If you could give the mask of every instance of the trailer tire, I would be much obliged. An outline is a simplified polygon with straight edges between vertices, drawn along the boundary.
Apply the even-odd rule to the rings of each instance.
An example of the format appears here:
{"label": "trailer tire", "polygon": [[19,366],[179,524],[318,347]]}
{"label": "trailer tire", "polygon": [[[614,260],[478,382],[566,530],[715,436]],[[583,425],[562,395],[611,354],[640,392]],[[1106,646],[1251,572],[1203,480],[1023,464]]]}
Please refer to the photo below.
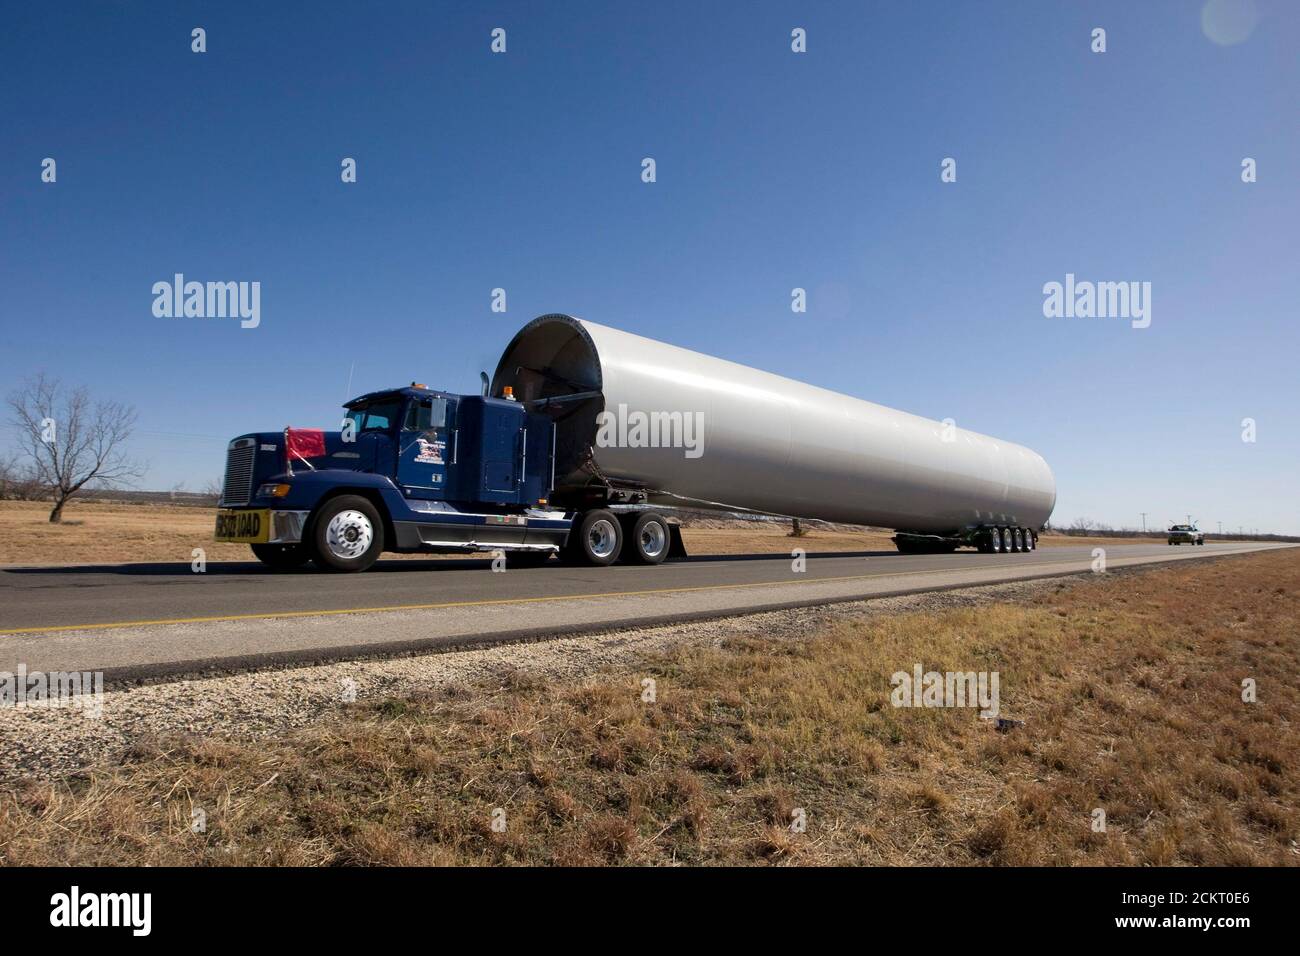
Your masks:
{"label": "trailer tire", "polygon": [[1025,541],[1025,551],[1030,552],[1036,550],[1036,540],[1034,532],[1029,529],[1025,529],[1024,533]]}
{"label": "trailer tire", "polygon": [[1002,547],[1000,528],[990,528],[984,534],[985,540],[987,547],[987,553],[1001,553]]}
{"label": "trailer tire", "polygon": [[666,558],[670,549],[671,535],[667,522],[661,515],[651,512],[644,512],[636,516],[625,529],[626,536],[624,546],[628,548],[628,558],[633,563],[647,565],[656,565],[662,563]]}
{"label": "trailer tire", "polygon": [[598,566],[608,566],[618,559],[623,543],[623,531],[619,520],[610,512],[603,509],[596,509],[583,514],[576,520],[570,539],[570,558],[589,565]]}
{"label": "trailer tire", "polygon": [[252,544],[250,547],[257,559],[269,568],[276,570],[291,570],[301,567],[311,560],[311,555],[303,544]]}
{"label": "trailer tire", "polygon": [[341,495],[330,499],[321,505],[311,521],[311,541],[313,562],[323,570],[339,572],[357,572],[367,570],[377,561],[384,548],[384,525],[376,508],[368,499],[354,495]]}

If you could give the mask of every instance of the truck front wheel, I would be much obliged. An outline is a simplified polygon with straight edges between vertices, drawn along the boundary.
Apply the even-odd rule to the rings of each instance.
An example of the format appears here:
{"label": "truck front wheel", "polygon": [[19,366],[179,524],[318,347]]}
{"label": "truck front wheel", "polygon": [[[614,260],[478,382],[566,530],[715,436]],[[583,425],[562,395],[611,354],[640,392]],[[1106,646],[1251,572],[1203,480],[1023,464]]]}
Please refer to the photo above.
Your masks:
{"label": "truck front wheel", "polygon": [[311,541],[315,563],[324,570],[346,572],[364,571],[374,564],[384,549],[384,528],[378,512],[370,501],[360,496],[343,495],[327,501],[321,506],[312,523]]}
{"label": "truck front wheel", "polygon": [[280,570],[287,570],[300,567],[308,562],[311,556],[302,544],[251,544],[251,548],[255,556],[264,564],[273,569]]}

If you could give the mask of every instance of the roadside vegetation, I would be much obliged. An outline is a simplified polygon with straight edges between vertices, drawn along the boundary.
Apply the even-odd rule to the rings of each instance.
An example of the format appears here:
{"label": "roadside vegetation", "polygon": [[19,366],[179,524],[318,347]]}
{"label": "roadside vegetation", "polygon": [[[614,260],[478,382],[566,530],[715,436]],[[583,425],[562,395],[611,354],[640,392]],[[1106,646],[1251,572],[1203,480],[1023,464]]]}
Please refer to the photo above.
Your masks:
{"label": "roadside vegetation", "polygon": [[[687,647],[581,681],[551,684],[523,672],[421,696],[352,705],[345,716],[275,739],[250,742],[184,738],[141,741],[118,762],[55,783],[29,783],[0,794],[0,861],[11,864],[956,864],[1285,865],[1297,863],[1300,688],[1300,553],[1289,550],[1058,583],[1033,601],[884,616],[796,639],[751,635],[715,646]],[[919,665],[935,671],[998,671],[1003,716],[1025,723],[1001,733],[970,709],[896,709],[890,705],[891,674]],[[1242,702],[1242,681],[1254,679],[1259,700]],[[1098,808],[1105,812],[1105,833],[1093,828]]]}

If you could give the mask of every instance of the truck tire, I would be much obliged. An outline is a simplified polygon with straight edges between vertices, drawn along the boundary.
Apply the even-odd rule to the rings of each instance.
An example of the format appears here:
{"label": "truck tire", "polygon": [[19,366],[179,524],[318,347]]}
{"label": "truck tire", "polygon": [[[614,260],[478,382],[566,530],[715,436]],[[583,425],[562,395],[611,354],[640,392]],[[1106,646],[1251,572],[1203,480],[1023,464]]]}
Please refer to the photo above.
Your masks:
{"label": "truck tire", "polygon": [[999,529],[999,533],[1001,538],[1001,549],[1002,553],[1011,553],[1013,550],[1013,537],[1010,528],[1004,527]]}
{"label": "truck tire", "polygon": [[257,559],[270,568],[277,570],[291,570],[302,566],[312,559],[305,546],[301,544],[251,544],[251,548]]}
{"label": "truck tire", "polygon": [[1024,535],[1023,530],[1017,527],[1012,529],[1012,533],[1013,551],[1018,553],[1026,550],[1024,544]]}
{"label": "truck tire", "polygon": [[1002,549],[1000,531],[996,528],[989,528],[984,533],[984,539],[986,543],[986,549],[988,553],[1000,553]]}
{"label": "truck tire", "polygon": [[610,512],[603,509],[596,509],[581,514],[575,521],[568,545],[568,557],[577,563],[599,566],[611,565],[618,559],[623,543],[623,533],[619,520]]}
{"label": "truck tire", "polygon": [[628,557],[633,564],[656,565],[662,563],[667,557],[671,539],[667,522],[660,515],[650,512],[638,514],[628,527],[625,545],[628,549]]}
{"label": "truck tire", "polygon": [[374,505],[367,498],[351,495],[343,495],[330,499],[320,506],[311,523],[312,560],[323,570],[342,572],[359,572],[370,568],[378,559],[384,548],[384,530],[383,523]]}
{"label": "truck tire", "polygon": [[1036,550],[1036,539],[1033,531],[1027,528],[1024,533],[1025,537],[1025,550],[1031,552]]}

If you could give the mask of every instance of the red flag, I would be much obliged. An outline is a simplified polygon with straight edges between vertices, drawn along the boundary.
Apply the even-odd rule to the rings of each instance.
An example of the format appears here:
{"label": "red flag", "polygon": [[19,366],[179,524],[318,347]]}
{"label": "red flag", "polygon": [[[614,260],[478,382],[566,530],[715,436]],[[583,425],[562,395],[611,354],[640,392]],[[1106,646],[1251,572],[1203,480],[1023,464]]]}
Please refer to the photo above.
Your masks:
{"label": "red flag", "polygon": [[326,455],[326,449],[324,431],[320,429],[306,429],[286,428],[286,456],[290,461],[295,458],[303,460],[314,457],[322,457]]}

